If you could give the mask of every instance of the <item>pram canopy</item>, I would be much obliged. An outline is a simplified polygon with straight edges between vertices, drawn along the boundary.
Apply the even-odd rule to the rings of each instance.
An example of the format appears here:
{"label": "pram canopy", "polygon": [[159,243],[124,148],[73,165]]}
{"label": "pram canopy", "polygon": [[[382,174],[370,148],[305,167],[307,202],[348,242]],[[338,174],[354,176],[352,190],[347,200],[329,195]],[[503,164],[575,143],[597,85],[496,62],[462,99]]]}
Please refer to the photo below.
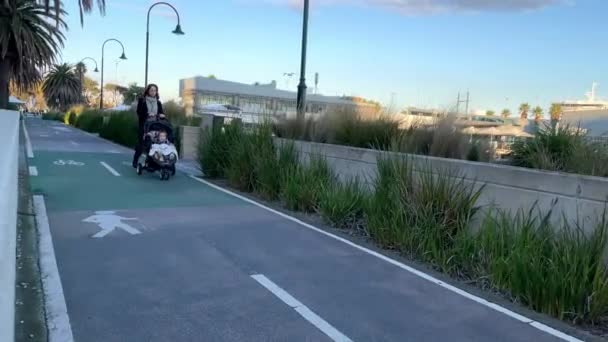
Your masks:
{"label": "pram canopy", "polygon": [[168,120],[164,119],[150,119],[145,122],[144,127],[144,134],[147,134],[152,131],[159,131],[163,130],[167,133],[167,137],[170,142],[174,143],[173,127]]}

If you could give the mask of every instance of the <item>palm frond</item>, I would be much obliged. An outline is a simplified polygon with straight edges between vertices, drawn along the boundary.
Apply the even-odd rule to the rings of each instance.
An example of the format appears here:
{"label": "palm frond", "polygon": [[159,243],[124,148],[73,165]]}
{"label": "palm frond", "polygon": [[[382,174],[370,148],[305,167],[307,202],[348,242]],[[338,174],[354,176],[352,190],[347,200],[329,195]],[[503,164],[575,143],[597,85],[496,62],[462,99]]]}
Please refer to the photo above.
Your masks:
{"label": "palm frond", "polygon": [[[67,25],[63,19],[66,13],[63,9],[59,8],[58,12],[59,16],[55,18],[47,11],[44,5],[30,0],[4,0],[8,5],[0,7],[0,59],[9,60],[10,68],[8,78],[16,84],[21,89],[26,88],[40,81],[40,70],[52,65],[61,48],[65,39],[63,30],[67,29]],[[0,77],[7,77],[7,75],[0,75]]]}
{"label": "palm frond", "polygon": [[[85,24],[84,23],[84,15],[91,12],[93,8],[95,3],[96,3],[99,11],[101,15],[105,15],[106,1],[104,0],[78,0],[80,19],[81,25]],[[38,0],[39,3],[43,5],[47,14],[50,13],[52,7],[55,14],[55,20],[58,21],[62,15],[62,7],[61,0]],[[4,0],[9,1],[11,0]]]}

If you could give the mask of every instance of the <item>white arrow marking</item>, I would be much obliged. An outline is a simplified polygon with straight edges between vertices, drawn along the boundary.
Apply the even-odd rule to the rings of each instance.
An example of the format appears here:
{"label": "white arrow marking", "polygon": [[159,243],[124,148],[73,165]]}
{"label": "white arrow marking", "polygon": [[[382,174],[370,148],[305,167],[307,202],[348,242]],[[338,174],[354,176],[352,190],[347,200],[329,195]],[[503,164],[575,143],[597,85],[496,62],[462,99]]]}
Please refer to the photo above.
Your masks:
{"label": "white arrow marking", "polygon": [[134,228],[127,224],[121,221],[126,220],[137,220],[137,218],[128,218],[122,217],[118,215],[113,211],[96,211],[94,215],[91,216],[84,219],[83,222],[91,223],[95,223],[102,229],[91,237],[96,238],[102,238],[104,237],[117,228],[122,229],[132,235],[142,234],[138,229]]}

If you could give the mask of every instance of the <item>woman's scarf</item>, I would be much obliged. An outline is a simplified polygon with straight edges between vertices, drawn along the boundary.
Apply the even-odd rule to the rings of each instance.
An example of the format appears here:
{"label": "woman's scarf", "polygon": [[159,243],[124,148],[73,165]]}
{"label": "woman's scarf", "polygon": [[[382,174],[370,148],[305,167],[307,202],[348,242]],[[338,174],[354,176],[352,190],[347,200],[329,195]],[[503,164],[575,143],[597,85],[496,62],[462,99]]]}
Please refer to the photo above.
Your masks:
{"label": "woman's scarf", "polygon": [[149,116],[150,114],[157,115],[158,113],[158,100],[154,97],[146,96],[145,98]]}

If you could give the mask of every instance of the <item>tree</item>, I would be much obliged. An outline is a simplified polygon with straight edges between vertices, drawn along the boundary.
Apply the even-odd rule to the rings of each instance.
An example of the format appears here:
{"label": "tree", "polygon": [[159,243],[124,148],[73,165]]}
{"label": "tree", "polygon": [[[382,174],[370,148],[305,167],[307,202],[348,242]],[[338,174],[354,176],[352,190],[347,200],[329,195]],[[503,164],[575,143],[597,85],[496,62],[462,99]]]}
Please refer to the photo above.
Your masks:
{"label": "tree", "polygon": [[72,65],[66,63],[58,65],[55,65],[51,71],[46,76],[43,85],[43,90],[47,103],[52,107],[65,111],[71,105],[78,103],[80,100],[80,80]]}
{"label": "tree", "polygon": [[93,106],[98,106],[98,98],[100,93],[99,86],[98,82],[84,75],[83,80],[83,84],[82,84],[84,100],[87,105],[92,107]]}
{"label": "tree", "polygon": [[41,77],[40,71],[52,65],[63,44],[65,37],[62,31],[68,27],[63,19],[65,11],[58,7],[54,23],[52,17],[43,5],[31,0],[0,0],[4,3],[0,8],[0,108],[8,108],[9,82],[13,81],[16,88],[24,90],[33,86],[40,81]]}
{"label": "tree", "polygon": [[207,76],[207,78],[212,79],[217,79],[215,75],[213,74],[211,74]]}
{"label": "tree", "polygon": [[486,116],[493,116],[495,115],[495,111],[491,110],[487,110],[486,112]]}
{"label": "tree", "polygon": [[46,101],[42,89],[42,84],[43,83],[39,82],[32,86],[26,89],[20,89],[11,81],[10,89],[10,93],[25,102],[26,109],[29,111],[39,111],[47,109]]}
{"label": "tree", "polygon": [[528,119],[528,113],[530,109],[530,105],[527,103],[522,103],[519,108],[520,114],[520,118],[526,120],[524,119]]}
{"label": "tree", "polygon": [[536,106],[533,110],[534,118],[535,122],[538,123],[542,120],[543,110],[540,106]]}
{"label": "tree", "polygon": [[503,111],[501,113],[502,118],[506,118],[505,119],[510,117],[511,115],[511,113],[509,109],[503,109]]}
{"label": "tree", "polygon": [[[81,25],[83,25],[84,15],[86,13],[90,13],[92,10],[94,4],[96,3],[99,10],[102,15],[105,15],[106,0],[73,0],[78,2],[79,6],[80,18]],[[59,22],[59,18],[63,15],[61,7],[62,6],[61,1],[57,0],[35,0],[40,3],[45,9],[47,15],[49,14],[51,7],[52,2],[55,15],[55,19]],[[3,0],[6,1],[11,1],[9,0]]]}
{"label": "tree", "polygon": [[137,83],[130,83],[125,93],[123,94],[124,98],[124,103],[127,104],[131,104],[137,101],[138,97],[143,96],[144,88],[137,85]]}
{"label": "tree", "polygon": [[552,121],[555,122],[560,121],[563,113],[563,109],[561,104],[555,103],[553,103],[550,108],[550,116]]}
{"label": "tree", "polygon": [[124,94],[125,94],[128,88],[121,86],[117,84],[109,83],[107,83],[104,87],[104,89],[108,91],[112,96],[112,97],[108,99],[110,103],[111,106],[116,106],[122,103],[123,103],[124,98]]}

